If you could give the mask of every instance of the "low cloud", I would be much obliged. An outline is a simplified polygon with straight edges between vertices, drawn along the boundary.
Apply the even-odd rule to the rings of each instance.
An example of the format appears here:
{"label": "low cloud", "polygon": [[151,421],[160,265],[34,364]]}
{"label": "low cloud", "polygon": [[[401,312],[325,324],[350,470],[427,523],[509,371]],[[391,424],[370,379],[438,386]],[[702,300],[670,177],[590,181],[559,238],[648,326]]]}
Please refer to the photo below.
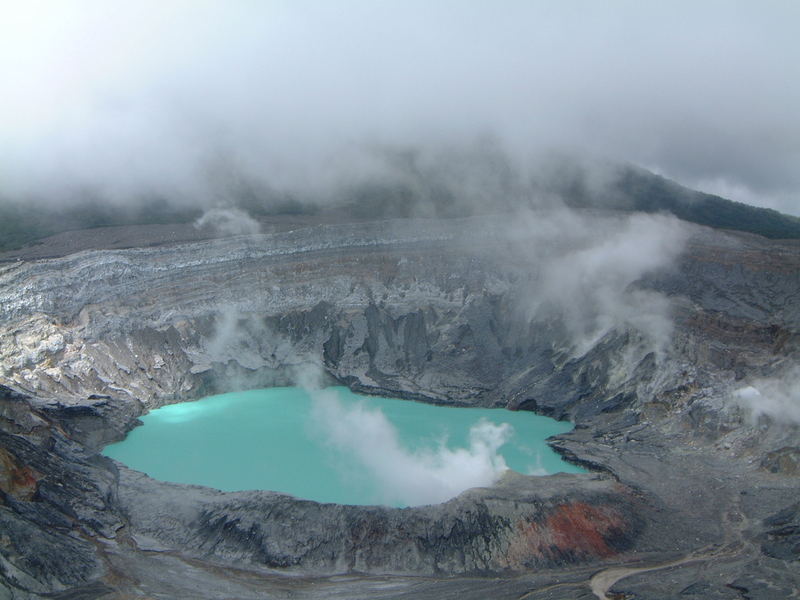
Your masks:
{"label": "low cloud", "polygon": [[800,190],[800,124],[795,113],[800,101],[800,78],[787,76],[796,66],[799,4],[788,0],[764,3],[698,2],[459,2],[348,2],[346,8],[326,2],[223,2],[191,0],[121,2],[28,0],[6,3],[0,25],[0,71],[5,85],[0,102],[0,174],[5,198],[66,200],[70,189],[78,199],[89,188],[107,200],[130,203],[152,195],[201,206],[213,205],[216,164],[223,162],[249,178],[281,190],[322,189],[354,148],[386,144],[401,147],[459,146],[486,133],[497,137],[520,161],[539,148],[577,149],[655,168],[681,182],[724,181],[754,198],[795,198]]}

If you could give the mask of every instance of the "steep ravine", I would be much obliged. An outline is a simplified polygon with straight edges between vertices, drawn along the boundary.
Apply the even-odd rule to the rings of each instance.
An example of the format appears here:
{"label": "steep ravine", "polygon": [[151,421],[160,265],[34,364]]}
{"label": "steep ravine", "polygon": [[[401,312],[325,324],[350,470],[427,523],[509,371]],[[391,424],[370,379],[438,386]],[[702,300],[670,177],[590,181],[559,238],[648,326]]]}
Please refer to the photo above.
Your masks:
{"label": "steep ravine", "polygon": [[[634,285],[670,298],[673,328],[666,348],[656,348],[634,328],[613,328],[577,352],[567,321],[532,315],[527,299],[535,293],[538,258],[502,235],[504,220],[486,217],[460,220],[406,220],[304,228],[296,231],[126,250],[91,250],[58,258],[0,264],[0,466],[0,598],[225,597],[429,597],[516,598],[591,597],[590,577],[601,568],[674,563],[674,578],[645,569],[615,585],[640,597],[736,598],[740,587],[752,598],[787,597],[800,586],[791,508],[797,489],[798,428],[788,424],[751,423],[733,399],[733,391],[753,379],[774,376],[797,362],[800,325],[800,246],[692,226],[675,266],[646,275]],[[592,473],[534,478],[510,474],[491,488],[471,490],[443,505],[405,509],[322,505],[268,492],[227,493],[154,481],[97,455],[99,449],[134,426],[136,417],[149,408],[228,389],[290,383],[305,376],[310,364],[353,389],[433,402],[530,409],[576,422],[576,429],[553,442],[562,454],[593,469]],[[717,543],[726,549],[710,555],[716,569],[699,572],[681,559]]]}

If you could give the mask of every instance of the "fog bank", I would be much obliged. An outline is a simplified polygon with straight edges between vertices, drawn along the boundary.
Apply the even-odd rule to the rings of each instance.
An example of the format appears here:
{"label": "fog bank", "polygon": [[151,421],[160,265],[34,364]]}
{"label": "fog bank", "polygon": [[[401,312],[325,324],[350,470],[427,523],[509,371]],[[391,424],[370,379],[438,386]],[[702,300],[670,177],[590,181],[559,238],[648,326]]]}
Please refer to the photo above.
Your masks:
{"label": "fog bank", "polygon": [[46,197],[65,202],[90,190],[111,201],[125,203],[156,194],[177,202],[213,206],[225,203],[226,185],[242,177],[266,188],[309,196],[370,171],[375,148],[454,148],[490,135],[521,164],[530,164],[532,155],[554,147],[634,162],[701,189],[798,214],[800,182],[800,79],[792,76],[800,55],[796,34],[800,5],[789,0],[752,3],[714,1],[657,3],[595,2],[315,2],[186,0],[123,2],[33,0],[6,6],[0,24],[0,110],[10,118],[0,119],[0,198]]}

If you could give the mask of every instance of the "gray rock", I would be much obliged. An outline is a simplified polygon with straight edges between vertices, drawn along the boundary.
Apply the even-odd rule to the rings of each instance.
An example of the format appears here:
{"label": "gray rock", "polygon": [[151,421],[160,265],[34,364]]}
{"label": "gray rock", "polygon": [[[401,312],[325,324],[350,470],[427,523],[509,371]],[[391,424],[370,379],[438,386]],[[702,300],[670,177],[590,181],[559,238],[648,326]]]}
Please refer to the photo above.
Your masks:
{"label": "gray rock", "polygon": [[[666,346],[657,346],[642,330],[621,322],[582,345],[576,344],[573,324],[554,307],[532,312],[526,301],[540,283],[541,265],[518,244],[502,240],[506,219],[489,216],[454,220],[408,220],[306,227],[286,232],[120,250],[97,250],[0,266],[0,584],[0,598],[182,597],[373,598],[591,597],[591,575],[613,568],[651,566],[615,581],[611,590],[637,597],[739,597],[743,594],[789,594],[798,588],[793,513],[781,512],[797,495],[790,463],[798,427],[747,419],[732,394],[751,380],[780,375],[797,362],[800,337],[800,248],[795,244],[692,227],[685,250],[672,271],[651,273],[629,285],[645,298],[669,298],[674,328]],[[324,382],[340,382],[362,392],[461,406],[502,406],[571,419],[577,428],[551,441],[555,450],[593,473],[535,478],[511,474],[491,488],[471,490],[442,505],[409,509],[323,505],[269,492],[231,493],[155,481],[97,455],[103,445],[122,438],[150,408],[219,391],[291,383],[310,363],[325,367]]]}

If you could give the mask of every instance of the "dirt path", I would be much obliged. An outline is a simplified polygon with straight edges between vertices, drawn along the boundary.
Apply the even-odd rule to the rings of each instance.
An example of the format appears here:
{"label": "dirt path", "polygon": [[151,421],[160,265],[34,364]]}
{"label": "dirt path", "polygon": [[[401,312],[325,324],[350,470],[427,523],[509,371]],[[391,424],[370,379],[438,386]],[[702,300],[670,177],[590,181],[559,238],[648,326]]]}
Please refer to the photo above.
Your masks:
{"label": "dirt path", "polygon": [[698,557],[690,555],[680,559],[647,567],[635,567],[607,569],[599,572],[592,577],[589,583],[592,592],[601,600],[611,600],[606,594],[611,587],[620,580],[631,576],[637,574],[665,569],[693,562],[707,560],[712,557]]}
{"label": "dirt path", "polygon": [[687,564],[725,558],[730,558],[741,555],[746,545],[742,530],[748,524],[740,508],[737,496],[730,509],[723,514],[723,521],[725,529],[725,541],[721,544],[714,544],[695,551],[681,558],[671,561],[643,567],[621,567],[602,570],[594,575],[589,582],[590,589],[599,600],[613,600],[606,595],[610,588],[616,583],[621,580],[634,575],[671,568]]}

